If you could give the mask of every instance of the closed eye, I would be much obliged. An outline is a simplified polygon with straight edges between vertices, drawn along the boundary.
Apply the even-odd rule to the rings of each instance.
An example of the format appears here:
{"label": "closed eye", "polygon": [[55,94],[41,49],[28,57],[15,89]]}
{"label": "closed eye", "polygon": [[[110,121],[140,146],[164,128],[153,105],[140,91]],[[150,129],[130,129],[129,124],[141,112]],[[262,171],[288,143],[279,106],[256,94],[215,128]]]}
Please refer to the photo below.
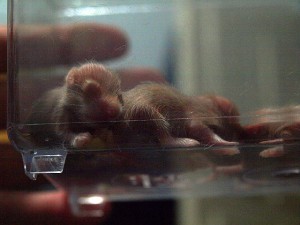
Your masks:
{"label": "closed eye", "polygon": [[119,102],[123,105],[124,105],[124,103],[123,98],[121,94],[119,94],[118,97]]}

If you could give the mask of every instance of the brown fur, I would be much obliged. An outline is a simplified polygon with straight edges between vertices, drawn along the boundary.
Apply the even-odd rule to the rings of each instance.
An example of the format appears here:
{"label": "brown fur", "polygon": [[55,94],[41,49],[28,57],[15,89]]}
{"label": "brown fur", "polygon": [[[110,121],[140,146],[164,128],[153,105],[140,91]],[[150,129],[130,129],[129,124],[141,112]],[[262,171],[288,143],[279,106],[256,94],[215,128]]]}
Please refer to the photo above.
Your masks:
{"label": "brown fur", "polygon": [[97,130],[106,128],[110,126],[109,121],[115,120],[120,116],[122,108],[122,99],[120,87],[120,80],[117,75],[106,69],[103,65],[94,63],[88,63],[79,67],[75,67],[70,70],[66,77],[64,85],[48,92],[37,101],[32,108],[32,111],[29,117],[28,123],[31,124],[30,133],[32,138],[37,144],[47,146],[60,145],[62,144],[76,148],[80,148],[86,146],[91,140],[93,135]]}
{"label": "brown fur", "polygon": [[[124,102],[123,118],[127,125],[126,134],[126,138],[121,139],[121,143],[125,143],[131,146],[142,146],[148,143],[148,145],[159,144],[163,146],[176,147],[180,147],[197,146],[201,144],[210,145],[218,144],[222,145],[233,144],[237,144],[234,142],[230,142],[238,139],[239,132],[241,132],[241,128],[238,121],[238,112],[235,106],[228,100],[222,97],[216,96],[188,97],[182,94],[174,88],[168,85],[152,83],[144,83],[128,91],[123,94]],[[125,134],[117,134],[122,138]],[[223,137],[230,141],[222,140]]]}

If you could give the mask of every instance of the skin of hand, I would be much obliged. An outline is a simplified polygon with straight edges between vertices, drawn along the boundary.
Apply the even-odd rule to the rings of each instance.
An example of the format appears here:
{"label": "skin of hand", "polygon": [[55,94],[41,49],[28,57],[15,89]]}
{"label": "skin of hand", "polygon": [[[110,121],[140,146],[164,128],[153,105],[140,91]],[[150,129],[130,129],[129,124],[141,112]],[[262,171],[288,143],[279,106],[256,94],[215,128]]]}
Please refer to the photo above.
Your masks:
{"label": "skin of hand", "polygon": [[[0,214],[1,222],[5,224],[15,224],[17,223],[28,224],[98,224],[105,219],[111,208],[109,203],[105,202],[103,206],[104,217],[100,218],[77,218],[72,215],[68,205],[67,194],[63,190],[45,191],[35,191],[49,182],[43,176],[39,176],[37,181],[31,181],[25,176],[21,156],[9,143],[5,131],[1,131],[0,147],[3,152],[0,157],[0,161],[2,172],[0,176]],[[91,59],[99,61],[119,57],[126,53],[128,43],[125,34],[118,29],[109,26],[93,24],[75,24],[55,27],[44,27],[36,28],[27,34],[26,39],[27,46],[37,45],[42,48],[48,49],[47,43],[52,43],[40,39],[47,37],[49,40],[54,39],[58,39],[62,46],[60,50],[61,55],[57,56],[57,59],[62,59],[60,63],[66,65],[79,62],[83,60]],[[159,71],[147,68],[131,68],[118,71],[120,75],[122,83],[122,90],[128,90],[141,82],[147,80],[159,82],[165,82]],[[6,27],[0,27],[0,72],[2,78],[7,71],[7,32]],[[49,64],[56,64],[59,62],[39,59],[38,54],[30,52],[35,59],[36,66],[49,66]],[[72,58],[68,57],[73,43],[82,40],[88,40],[75,49]],[[0,105],[6,105],[6,92],[1,93]],[[6,118],[0,117],[1,124],[5,124]],[[32,51],[28,46],[25,51]],[[27,64],[29,67],[34,65]],[[97,51],[94,50],[97,45]]]}

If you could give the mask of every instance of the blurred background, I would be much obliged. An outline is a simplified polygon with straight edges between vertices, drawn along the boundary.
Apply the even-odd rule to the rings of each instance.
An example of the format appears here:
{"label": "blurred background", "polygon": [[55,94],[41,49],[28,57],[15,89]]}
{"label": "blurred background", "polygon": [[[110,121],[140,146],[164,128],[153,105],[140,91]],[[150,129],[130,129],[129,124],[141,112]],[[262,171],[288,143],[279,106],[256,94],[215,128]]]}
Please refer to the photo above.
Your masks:
{"label": "blurred background", "polygon": [[[170,10],[164,7],[164,1],[143,1],[145,7],[131,8],[138,10],[130,14],[126,12],[127,6],[115,0],[110,11],[102,11],[100,22],[119,26],[128,34],[130,41],[130,51],[127,56],[118,60],[105,63],[114,68],[133,66],[144,66],[157,68],[163,72],[168,80],[188,94],[200,94],[208,92],[221,94],[234,100],[245,114],[257,108],[269,106],[277,106],[297,102],[299,96],[300,66],[298,58],[300,44],[299,29],[300,22],[298,1],[288,1],[284,3],[277,1],[266,1],[249,5],[236,1],[232,1],[231,7],[225,7],[219,2],[206,2],[203,12],[199,14],[193,11],[190,4],[193,1],[179,1],[178,5],[186,10],[185,14],[179,15],[175,21],[180,29],[170,29],[170,23],[174,23],[174,15],[161,13]],[[105,224],[170,224],[187,225],[200,224],[207,225],[254,224],[292,225],[300,224],[300,198],[299,193],[286,193],[260,193],[254,196],[217,196],[199,199],[195,198],[178,200],[161,200],[138,202],[123,202],[114,204],[112,214]],[[37,20],[42,23],[56,23],[55,18],[66,23],[76,21],[93,21],[99,14],[93,14],[93,7],[77,7],[85,1],[28,1],[27,8],[19,8],[18,20],[24,23],[32,24]],[[6,164],[0,164],[6,169],[16,168],[16,174],[20,180],[28,183],[27,190],[42,190],[54,188],[40,176],[38,181],[30,181],[24,174],[21,158],[12,148],[5,137],[6,87],[7,74],[0,74],[0,102],[1,137],[0,142],[3,147]],[[0,24],[6,24],[6,0],[0,0]],[[49,11],[42,11],[45,7],[61,7],[64,13],[62,17],[58,17]],[[0,179],[4,183],[11,178],[2,173]],[[9,164],[9,157],[20,159]],[[200,46],[190,45],[201,40]],[[151,2],[152,6],[147,8],[147,2]],[[34,70],[32,77],[34,81],[36,75]],[[98,2],[89,0],[91,5]],[[26,72],[20,80],[25,79]],[[131,4],[137,1],[126,1]],[[39,16],[34,12],[42,12]],[[188,22],[193,25],[187,27]],[[175,43],[179,44],[174,48]]]}
{"label": "blurred background", "polygon": [[[27,0],[25,4],[15,4],[16,15],[13,22],[21,26],[43,24],[62,24],[84,22],[97,22],[118,27],[129,37],[129,51],[124,57],[103,62],[113,68],[126,68],[134,66],[151,67],[156,68],[164,74],[168,80],[185,93],[194,95],[210,93],[224,96],[237,103],[242,115],[242,119],[247,122],[246,116],[251,112],[264,107],[275,107],[298,103],[299,95],[298,87],[300,82],[300,66],[298,62],[300,47],[300,41],[298,29],[300,24],[299,5],[298,0],[281,1],[273,0],[261,1],[229,0],[223,1],[213,0],[209,1],[203,0],[174,1],[170,0],[159,1],[155,0],[123,1],[76,1],[41,1]],[[40,71],[27,73],[22,76],[21,66],[19,80],[31,76],[33,81]],[[31,55],[21,55],[19,60],[30,60]],[[18,50],[22,53],[22,45]],[[48,80],[44,79],[46,85]]]}

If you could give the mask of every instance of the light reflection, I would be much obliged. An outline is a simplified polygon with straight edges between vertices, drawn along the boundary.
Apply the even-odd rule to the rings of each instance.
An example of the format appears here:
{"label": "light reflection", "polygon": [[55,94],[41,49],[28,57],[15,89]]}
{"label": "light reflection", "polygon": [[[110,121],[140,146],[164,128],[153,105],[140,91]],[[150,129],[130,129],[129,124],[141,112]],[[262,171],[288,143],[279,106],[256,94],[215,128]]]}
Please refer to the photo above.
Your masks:
{"label": "light reflection", "polygon": [[143,5],[127,5],[107,6],[84,7],[76,8],[68,8],[64,10],[63,15],[66,17],[87,16],[95,16],[108,15],[121,14],[138,13],[136,12],[143,13],[152,12],[161,10],[163,8],[162,4],[154,4],[148,5],[150,4],[145,4]]}
{"label": "light reflection", "polygon": [[84,205],[93,205],[102,204],[104,202],[104,198],[100,196],[96,195],[89,195],[91,196],[87,196],[78,198],[78,203]]}

